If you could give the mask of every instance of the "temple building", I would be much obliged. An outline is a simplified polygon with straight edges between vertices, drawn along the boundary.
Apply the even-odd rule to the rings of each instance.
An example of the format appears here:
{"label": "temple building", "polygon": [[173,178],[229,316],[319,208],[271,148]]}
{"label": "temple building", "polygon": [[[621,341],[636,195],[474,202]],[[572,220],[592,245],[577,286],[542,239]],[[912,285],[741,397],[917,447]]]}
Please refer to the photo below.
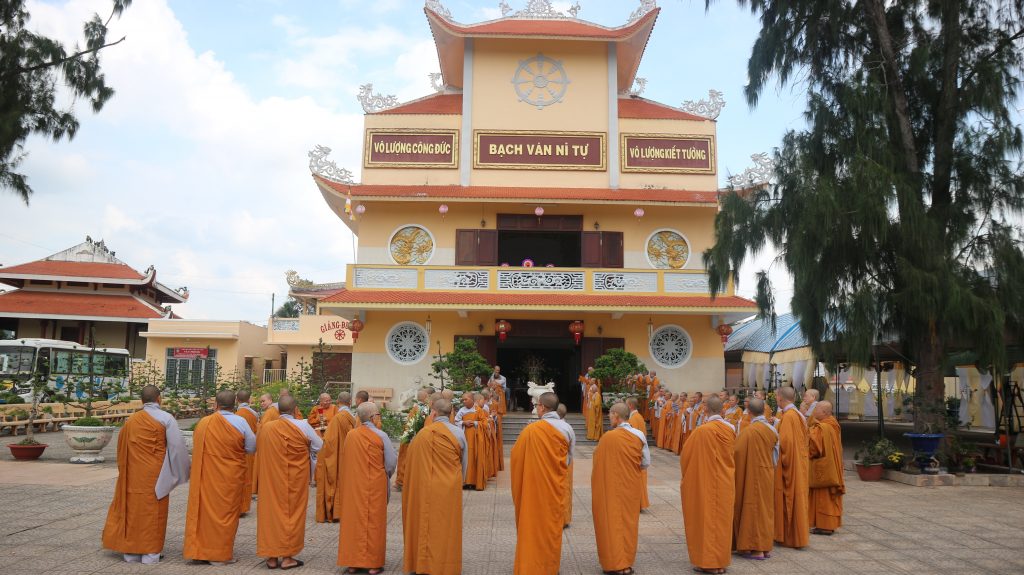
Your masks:
{"label": "temple building", "polygon": [[394,387],[395,396],[432,379],[431,359],[452,350],[456,338],[472,338],[486,359],[501,366],[511,385],[524,385],[531,372],[556,383],[558,394],[571,409],[580,407],[578,376],[609,348],[623,348],[637,355],[672,390],[717,390],[725,385],[722,326],[753,314],[756,304],[735,294],[731,283],[714,299],[700,254],[712,245],[719,195],[715,116],[722,103],[713,97],[685,109],[641,98],[637,70],[660,11],[652,0],[644,0],[621,27],[607,27],[577,19],[577,8],[561,14],[548,2],[535,0],[516,13],[504,3],[501,19],[475,24],[459,24],[438,0],[427,0],[424,12],[436,45],[441,74],[432,76],[435,93],[404,104],[364,86],[360,98],[366,111],[361,182],[326,158],[330,150],[319,146],[310,153],[314,183],[332,211],[359,237],[355,264],[348,266],[345,286],[318,301],[317,313],[351,318],[354,330],[351,376],[356,386]]}
{"label": "temple building", "polygon": [[8,337],[57,339],[76,342],[80,344],[127,349],[136,358],[144,358],[146,354],[146,339],[140,336],[150,319],[175,318],[170,305],[186,303],[189,294],[187,288],[172,289],[157,281],[156,268],[151,266],[141,273],[115,257],[102,240],[95,241],[87,237],[85,242],[37,261],[0,268],[0,283],[16,289],[0,293],[0,332]]}

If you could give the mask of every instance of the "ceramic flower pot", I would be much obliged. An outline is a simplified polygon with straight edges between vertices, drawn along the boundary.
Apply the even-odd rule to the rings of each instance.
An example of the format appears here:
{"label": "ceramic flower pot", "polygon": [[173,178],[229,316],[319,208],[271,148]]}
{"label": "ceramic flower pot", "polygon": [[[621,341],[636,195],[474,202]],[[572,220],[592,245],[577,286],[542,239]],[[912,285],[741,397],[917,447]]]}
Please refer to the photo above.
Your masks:
{"label": "ceramic flower pot", "polygon": [[856,467],[857,473],[862,481],[879,481],[882,477],[884,469],[883,465],[881,463],[868,465],[863,465],[857,462]]}
{"label": "ceramic flower pot", "polygon": [[70,459],[70,463],[99,463],[105,461],[104,457],[99,453],[110,441],[116,428],[112,426],[85,426],[63,425],[62,430],[67,444],[74,452]]}
{"label": "ceramic flower pot", "polygon": [[7,444],[14,458],[18,460],[34,460],[39,458],[48,446],[48,444],[21,445],[16,443]]}

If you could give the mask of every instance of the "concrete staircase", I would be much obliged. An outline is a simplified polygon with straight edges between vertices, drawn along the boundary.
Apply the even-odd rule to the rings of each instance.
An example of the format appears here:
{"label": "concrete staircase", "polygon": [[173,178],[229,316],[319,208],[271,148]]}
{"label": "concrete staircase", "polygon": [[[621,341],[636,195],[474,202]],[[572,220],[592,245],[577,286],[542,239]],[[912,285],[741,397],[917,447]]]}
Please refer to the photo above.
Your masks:
{"label": "concrete staircase", "polygon": [[[537,420],[532,414],[524,412],[515,412],[504,415],[502,427],[503,439],[504,444],[513,444],[524,427]],[[582,414],[568,414],[566,420],[573,428],[576,438],[577,445],[596,445],[596,441],[586,440],[586,421]]]}

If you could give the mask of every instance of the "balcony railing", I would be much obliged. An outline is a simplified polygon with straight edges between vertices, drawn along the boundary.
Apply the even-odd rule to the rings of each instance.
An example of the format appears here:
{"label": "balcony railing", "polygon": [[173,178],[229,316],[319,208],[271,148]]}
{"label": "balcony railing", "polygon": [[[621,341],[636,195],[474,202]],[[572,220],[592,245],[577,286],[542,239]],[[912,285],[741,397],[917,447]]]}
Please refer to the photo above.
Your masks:
{"label": "balcony railing", "polygon": [[287,377],[287,369],[264,369],[263,380],[264,385],[275,384],[284,381]]}
{"label": "balcony railing", "polygon": [[709,278],[704,270],[625,269],[488,267],[458,266],[393,266],[360,264],[351,266],[352,289],[378,289],[382,288],[435,291],[510,292],[526,291],[551,292],[705,295],[709,294]]}

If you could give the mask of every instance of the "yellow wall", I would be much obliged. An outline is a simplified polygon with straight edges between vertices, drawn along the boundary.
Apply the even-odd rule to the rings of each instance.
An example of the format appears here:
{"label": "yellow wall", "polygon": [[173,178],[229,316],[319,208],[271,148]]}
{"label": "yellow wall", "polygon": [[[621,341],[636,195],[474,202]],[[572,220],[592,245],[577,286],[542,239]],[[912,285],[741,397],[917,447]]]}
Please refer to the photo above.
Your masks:
{"label": "yellow wall", "polygon": [[253,357],[253,367],[257,370],[262,368],[264,359],[279,362],[281,350],[279,346],[265,344],[266,328],[242,321],[168,320],[151,320],[148,328],[146,360],[154,365],[162,372],[166,365],[166,352],[167,348],[190,347],[207,347],[217,350],[217,363],[226,378],[236,371],[239,376],[244,375],[245,357]]}

